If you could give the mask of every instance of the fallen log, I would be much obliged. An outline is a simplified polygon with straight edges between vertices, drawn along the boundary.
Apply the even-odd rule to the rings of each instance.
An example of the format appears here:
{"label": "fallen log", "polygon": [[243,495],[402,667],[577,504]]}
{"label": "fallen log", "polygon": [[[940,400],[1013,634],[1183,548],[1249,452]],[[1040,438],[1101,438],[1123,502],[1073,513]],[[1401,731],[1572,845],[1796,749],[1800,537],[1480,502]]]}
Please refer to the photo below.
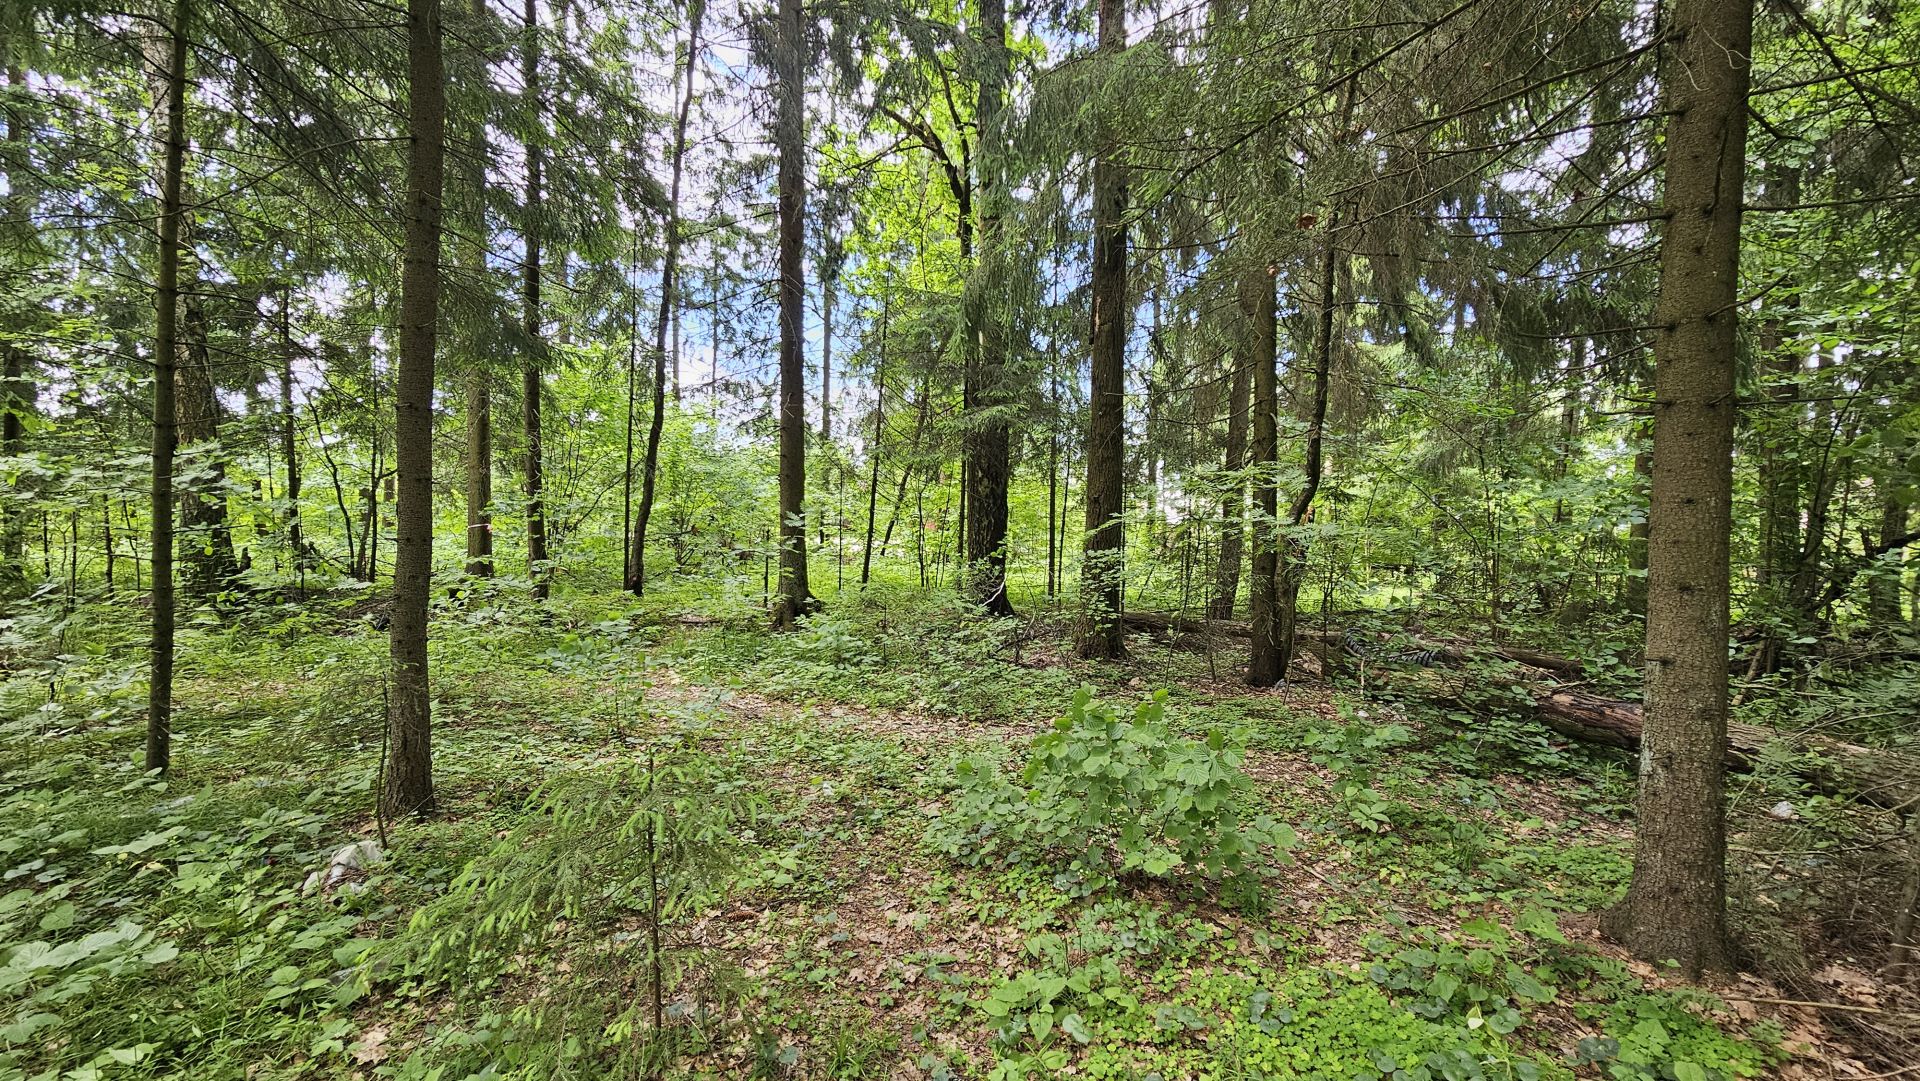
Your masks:
{"label": "fallen log", "polygon": [[[1920,757],[1816,736],[1794,736],[1736,722],[1729,725],[1725,762],[1729,771],[1750,772],[1759,767],[1768,744],[1785,744],[1794,752],[1789,770],[1819,793],[1852,798],[1877,806],[1902,812],[1920,809]],[[1578,741],[1638,752],[1644,715],[1640,702],[1607,698],[1548,684],[1534,691],[1535,717],[1547,728]],[[1431,650],[1435,660],[1455,665],[1490,656],[1561,674],[1578,674],[1580,661],[1513,647],[1484,648],[1443,645]],[[1153,612],[1128,612],[1124,620],[1133,629],[1251,637],[1251,626],[1245,621],[1198,619]],[[1295,632],[1300,639],[1345,647],[1341,633],[1302,627]]]}
{"label": "fallen log", "polygon": [[[1729,771],[1752,772],[1760,763],[1769,744],[1787,744],[1795,752],[1789,770],[1821,794],[1851,797],[1883,808],[1904,811],[1920,808],[1920,757],[1816,736],[1790,736],[1760,726],[1730,723],[1724,761]],[[1543,725],[1572,739],[1638,752],[1641,742],[1643,710],[1639,702],[1603,698],[1570,689],[1542,687],[1535,695],[1536,717]]]}
{"label": "fallen log", "polygon": [[[1421,641],[1416,639],[1423,651],[1431,653],[1434,660],[1457,666],[1476,659],[1497,658],[1552,672],[1562,676],[1579,675],[1582,670],[1582,661],[1521,647],[1507,646],[1486,647]],[[1125,614],[1124,621],[1130,628],[1138,630],[1201,634],[1215,634],[1245,638],[1251,638],[1251,625],[1248,621],[1200,619],[1147,611],[1130,611]],[[1344,644],[1343,632],[1302,626],[1296,628],[1296,637],[1309,642]]]}

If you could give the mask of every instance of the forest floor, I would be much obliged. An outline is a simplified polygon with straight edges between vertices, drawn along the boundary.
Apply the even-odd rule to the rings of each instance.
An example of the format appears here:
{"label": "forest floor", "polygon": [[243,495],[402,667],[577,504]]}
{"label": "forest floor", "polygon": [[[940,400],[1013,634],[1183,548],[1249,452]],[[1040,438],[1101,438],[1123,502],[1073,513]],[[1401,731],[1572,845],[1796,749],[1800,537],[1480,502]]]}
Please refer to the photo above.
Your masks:
{"label": "forest floor", "polygon": [[[1313,680],[1252,692],[1207,644],[1135,638],[1127,662],[1081,663],[1046,625],[978,625],[943,605],[896,596],[827,614],[796,635],[773,636],[738,611],[692,613],[669,598],[626,612],[615,597],[573,597],[532,618],[503,599],[444,609],[435,623],[437,817],[423,823],[374,820],[384,640],[349,599],[199,621],[186,640],[177,770],[165,783],[138,775],[137,691],[125,660],[139,629],[121,612],[84,610],[65,628],[66,649],[7,682],[9,776],[0,783],[0,945],[21,943],[0,973],[0,1076],[348,1077],[641,1076],[867,1078],[1576,1078],[1895,1077],[1888,1027],[1911,1015],[1912,997],[1844,957],[1826,957],[1790,990],[1752,974],[1696,990],[1600,939],[1595,912],[1619,897],[1629,869],[1631,772],[1620,756],[1568,746],[1519,719]],[[1044,860],[958,861],[930,836],[959,803],[958,761],[1005,761],[1013,774],[1083,684],[1125,713],[1159,689],[1174,733],[1244,747],[1251,802],[1298,833],[1290,852],[1268,847],[1238,876],[1068,873]],[[384,836],[381,861],[324,890],[301,888],[343,846]],[[664,1034],[653,1036],[648,927],[655,898],[661,903]],[[1442,698],[1470,700],[1465,672]]]}

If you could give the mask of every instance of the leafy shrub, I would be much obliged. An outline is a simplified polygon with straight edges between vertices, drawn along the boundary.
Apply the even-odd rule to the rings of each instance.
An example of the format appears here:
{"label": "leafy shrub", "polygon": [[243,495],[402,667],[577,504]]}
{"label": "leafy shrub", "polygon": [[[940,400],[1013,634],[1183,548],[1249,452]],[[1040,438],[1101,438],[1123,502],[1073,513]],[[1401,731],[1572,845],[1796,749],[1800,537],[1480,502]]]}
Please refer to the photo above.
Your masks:
{"label": "leafy shrub", "polygon": [[1180,867],[1201,868],[1210,876],[1242,872],[1266,842],[1287,850],[1297,840],[1292,829],[1265,816],[1247,817],[1243,811],[1252,784],[1240,766],[1245,751],[1215,732],[1204,742],[1177,737],[1164,723],[1165,691],[1157,692],[1125,720],[1112,706],[1093,702],[1090,690],[1082,688],[1052,731],[1035,739],[1018,782],[976,758],[962,759],[957,768],[959,787],[952,807],[935,821],[929,839],[940,851],[969,863],[1065,860],[1068,869],[1081,875],[1135,872],[1164,877]]}

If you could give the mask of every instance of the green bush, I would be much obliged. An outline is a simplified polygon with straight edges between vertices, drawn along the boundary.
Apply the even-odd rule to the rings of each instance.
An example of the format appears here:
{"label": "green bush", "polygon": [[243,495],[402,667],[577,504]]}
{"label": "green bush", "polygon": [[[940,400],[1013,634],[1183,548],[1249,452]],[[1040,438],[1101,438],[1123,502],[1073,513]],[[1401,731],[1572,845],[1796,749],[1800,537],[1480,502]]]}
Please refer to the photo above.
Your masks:
{"label": "green bush", "polygon": [[1211,877],[1245,871],[1265,843],[1284,852],[1297,840],[1292,829],[1267,817],[1245,815],[1251,782],[1240,766],[1245,751],[1214,731],[1205,742],[1178,737],[1164,724],[1165,691],[1157,692],[1125,720],[1113,706],[1093,702],[1090,690],[1082,688],[1052,731],[1036,739],[1017,782],[977,758],[962,759],[957,768],[958,788],[952,806],[934,822],[929,839],[940,851],[969,863],[1064,862],[1070,871],[1092,876],[1136,872],[1163,877],[1182,867],[1203,869]]}

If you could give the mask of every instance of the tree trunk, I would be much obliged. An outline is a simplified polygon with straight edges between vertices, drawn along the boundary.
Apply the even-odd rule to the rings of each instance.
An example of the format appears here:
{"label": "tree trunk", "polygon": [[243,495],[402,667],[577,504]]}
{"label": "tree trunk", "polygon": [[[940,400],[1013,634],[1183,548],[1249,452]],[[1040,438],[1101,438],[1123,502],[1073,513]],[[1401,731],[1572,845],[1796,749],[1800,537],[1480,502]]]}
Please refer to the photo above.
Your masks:
{"label": "tree trunk", "polygon": [[306,546],[303,533],[300,506],[302,479],[298,448],[298,421],[293,399],[295,349],[291,332],[290,301],[291,289],[283,287],[280,326],[281,343],[280,400],[280,436],[286,471],[285,497],[288,502],[286,526],[287,540],[294,569],[301,572],[307,567]]}
{"label": "tree trunk", "polygon": [[164,112],[156,293],[151,510],[152,581],[149,697],[144,762],[145,770],[165,772],[171,764],[171,696],[174,664],[175,608],[173,573],[173,462],[177,440],[175,377],[180,286],[182,206],[185,147],[185,97],[189,0],[175,0],[170,33],[166,36],[165,63],[156,70],[164,89],[155,100]]}
{"label": "tree trunk", "polygon": [[1009,518],[1010,440],[1007,418],[1006,345],[998,282],[1002,248],[1002,202],[1005,196],[1003,133],[1001,127],[1003,89],[1009,61],[1004,0],[979,0],[977,33],[983,53],[988,57],[979,81],[976,120],[980,134],[978,166],[979,253],[965,300],[973,373],[965,448],[965,504],[969,509],[966,535],[966,584],[971,597],[990,615],[1007,618],[1015,613],[1005,583]]}
{"label": "tree trunk", "polygon": [[682,92],[675,124],[671,161],[671,176],[666,225],[666,244],[662,267],[661,297],[654,331],[654,396],[643,464],[641,499],[637,511],[629,563],[628,590],[637,596],[644,594],[646,538],[655,500],[659,457],[667,396],[668,332],[677,303],[680,237],[680,199],[686,143],[686,133],[693,96],[699,51],[699,34],[705,6],[704,0],[692,0],[689,6],[688,40]]}
{"label": "tree trunk", "polygon": [[[1324,430],[1335,344],[1335,317],[1337,304],[1338,250],[1335,244],[1338,214],[1329,218],[1322,256],[1319,325],[1303,469],[1303,482],[1288,511],[1286,524],[1296,531],[1311,519],[1314,501],[1322,479]],[[1291,663],[1297,620],[1298,592],[1306,571],[1307,544],[1295,531],[1278,545],[1280,554],[1278,618],[1276,632],[1279,672],[1283,677]],[[1345,116],[1351,116],[1352,99],[1349,95]]]}
{"label": "tree trunk", "polygon": [[863,587],[870,582],[880,469],[881,452],[885,430],[885,411],[886,367],[890,310],[890,294],[883,294],[883,305],[878,340],[878,353],[875,376],[876,399],[873,442],[870,451],[870,476],[867,524],[863,549],[860,582]]}
{"label": "tree trunk", "polygon": [[466,376],[466,426],[463,451],[466,492],[466,573],[479,577],[491,577],[494,572],[493,550],[491,462],[492,435],[491,420],[491,373],[477,362]]}
{"label": "tree trunk", "polygon": [[834,283],[828,268],[830,264],[825,248],[829,242],[824,235],[822,239],[821,282],[822,337],[821,352],[821,410],[820,437],[823,450],[832,442],[832,343]]}
{"label": "tree trunk", "polygon": [[1243,511],[1246,500],[1246,483],[1240,472],[1246,467],[1248,414],[1251,375],[1264,356],[1271,368],[1272,356],[1257,345],[1259,319],[1255,317],[1241,330],[1245,341],[1240,352],[1241,358],[1231,376],[1223,468],[1230,477],[1230,488],[1221,501],[1221,536],[1213,593],[1208,609],[1209,615],[1217,619],[1233,619],[1239,586],[1245,527]]}
{"label": "tree trunk", "polygon": [[[25,417],[32,411],[37,394],[26,374],[26,351],[10,341],[0,345],[0,362],[4,369],[0,376],[0,456],[17,457],[25,452]],[[23,501],[5,509],[5,519],[0,524],[0,598],[10,599],[24,592],[26,582],[25,563],[27,515]],[[24,236],[32,236],[26,185],[32,171],[25,155],[25,128],[17,109],[8,111],[6,160],[9,212]],[[4,56],[8,84],[17,96],[25,83],[24,70]]]}
{"label": "tree trunk", "polygon": [[1649,525],[1645,514],[1652,470],[1651,425],[1641,425],[1638,434],[1639,445],[1633,458],[1633,479],[1636,501],[1642,512],[1640,518],[1629,525],[1627,544],[1628,576],[1625,583],[1624,598],[1627,610],[1634,614],[1645,616],[1647,600],[1646,572],[1647,568]]}
{"label": "tree trunk", "polygon": [[1049,599],[1056,595],[1060,579],[1059,570],[1060,550],[1056,540],[1056,533],[1064,508],[1059,507],[1060,435],[1057,425],[1059,414],[1059,388],[1057,378],[1049,374],[1049,386],[1053,415],[1050,419],[1048,438],[1048,465],[1047,564],[1046,594]]}
{"label": "tree trunk", "polygon": [[1868,599],[1869,618],[1890,629],[1901,621],[1901,593],[1904,577],[1903,557],[1904,549],[1898,542],[1907,531],[1908,506],[1899,501],[1891,483],[1882,478],[1882,516],[1880,524],[1878,546],[1885,548],[1892,557],[1882,565],[1869,568]]}
{"label": "tree trunk", "polygon": [[395,440],[398,473],[395,566],[390,644],[391,669],[386,762],[380,801],[385,814],[430,814],[435,807],[432,771],[427,641],[432,545],[432,415],[440,272],[445,113],[440,0],[408,0],[409,148],[401,293],[401,321],[395,403]]}
{"label": "tree trunk", "polygon": [[1274,686],[1286,676],[1286,659],[1281,651],[1280,570],[1280,544],[1277,462],[1278,458],[1278,379],[1276,283],[1263,272],[1248,271],[1240,284],[1240,302],[1247,319],[1247,364],[1252,374],[1252,400],[1250,404],[1252,443],[1247,453],[1248,463],[1257,470],[1252,521],[1252,550],[1249,587],[1250,637],[1248,683],[1255,686]]}
{"label": "tree trunk", "polygon": [[1607,922],[1633,954],[1648,960],[1674,959],[1688,977],[1726,970],[1723,789],[1728,713],[1729,552],[1738,271],[1745,162],[1752,0],[1676,0],[1665,80],[1671,117],[1668,130],[1661,284],[1656,306],[1654,438],[1649,525],[1646,709],[1636,805],[1636,858],[1627,898]]}
{"label": "tree trunk", "polygon": [[[1091,270],[1090,399],[1085,492],[1086,535],[1081,572],[1079,654],[1089,658],[1119,658],[1126,654],[1122,619],[1125,533],[1123,515],[1124,472],[1125,350],[1129,318],[1127,295],[1127,225],[1128,175],[1115,147],[1105,147],[1093,166],[1094,233]],[[1111,59],[1126,47],[1124,0],[1099,0],[1099,50]]]}
{"label": "tree trunk", "polygon": [[531,122],[535,130],[528,135],[525,222],[525,258],[523,266],[524,331],[529,351],[523,367],[523,426],[525,442],[525,476],[527,556],[533,599],[542,601],[549,596],[551,572],[544,501],[542,407],[542,312],[543,150],[540,131],[544,112],[539,80],[539,33],[535,0],[526,0],[524,7],[523,81],[532,110]]}
{"label": "tree trunk", "polygon": [[808,584],[804,512],[805,472],[804,361],[803,357],[804,279],[803,257],[805,200],[803,51],[804,30],[801,0],[778,0],[775,60],[777,107],[775,140],[777,149],[779,302],[779,586],[773,621],[777,629],[793,629],[798,618],[816,605]]}
{"label": "tree trunk", "polygon": [[[203,305],[188,293],[189,286],[183,282],[180,309],[180,346],[176,369],[177,448],[187,451],[192,468],[179,491],[179,504],[183,578],[189,593],[207,599],[228,588],[238,572],[228,519],[224,453],[219,444],[220,406],[212,373],[207,324]],[[182,209],[182,249],[192,251],[192,215]]]}
{"label": "tree trunk", "polygon": [[[492,510],[492,374],[478,348],[472,348],[464,380],[465,414],[463,465],[466,511],[465,572],[476,577],[490,577],[494,574]],[[486,163],[490,157],[484,116],[477,113],[466,123],[470,157],[465,185],[471,238],[466,253],[474,280],[483,282],[487,274]],[[493,16],[484,0],[473,0],[473,17],[489,24]],[[473,77],[484,81],[486,57],[482,56]]]}
{"label": "tree trunk", "polygon": [[[208,598],[227,588],[237,571],[227,519],[223,456],[218,446],[219,405],[212,376],[204,307],[192,289],[193,217],[188,209],[188,181],[182,175],[178,220],[175,343],[172,357],[175,453],[200,446],[202,452],[188,457],[189,469],[172,477],[178,504],[177,548],[185,587],[195,597]],[[156,130],[166,130],[172,125],[168,37],[160,36],[147,40]],[[183,141],[186,116],[180,118]]]}

